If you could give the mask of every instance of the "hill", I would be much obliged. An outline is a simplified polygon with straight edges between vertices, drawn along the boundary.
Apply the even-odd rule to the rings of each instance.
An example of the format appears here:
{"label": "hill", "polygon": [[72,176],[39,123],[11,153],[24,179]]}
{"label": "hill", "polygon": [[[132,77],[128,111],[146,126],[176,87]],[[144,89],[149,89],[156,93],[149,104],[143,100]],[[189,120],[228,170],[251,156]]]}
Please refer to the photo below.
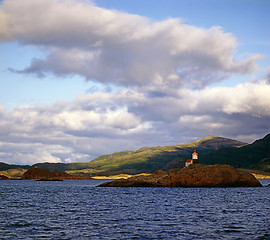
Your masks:
{"label": "hill", "polygon": [[270,133],[263,138],[258,140],[257,140],[251,144],[246,145],[241,147],[236,148],[238,147],[223,148],[213,152],[204,155],[200,157],[200,163],[207,164],[217,164],[215,163],[224,164],[228,164],[233,166],[237,168],[254,169],[263,171],[270,172]]}
{"label": "hill", "polygon": [[24,169],[29,169],[32,167],[28,165],[21,165],[7,164],[3,162],[0,162],[0,171],[6,171],[6,170],[19,168]]}
{"label": "hill", "polygon": [[27,170],[19,167],[15,168],[14,168],[6,170],[0,171],[0,175],[3,175],[9,178],[14,179],[20,179],[21,177]]}
{"label": "hill", "polygon": [[146,173],[150,173],[160,169],[166,171],[172,168],[182,167],[187,158],[190,158],[192,152],[195,148],[200,154],[200,156],[224,147],[237,147],[245,145],[244,143],[234,140],[220,137],[208,137],[201,140],[190,143],[182,144],[171,146],[146,147],[133,151],[124,151],[113,153],[114,154],[103,155],[88,163],[88,167],[84,169],[70,171],[66,171],[73,174],[80,173],[95,175],[109,175],[122,173],[131,174],[135,174],[144,172]]}
{"label": "hill", "polygon": [[[53,171],[59,171],[77,175],[88,176],[125,174],[152,173],[157,170],[167,171],[170,169],[184,166],[185,160],[191,157],[191,154],[195,148],[199,154],[199,161],[203,164],[228,164],[238,168],[253,169],[266,171],[270,172],[270,134],[260,139],[251,144],[247,144],[231,139],[219,137],[209,137],[190,143],[180,144],[172,146],[144,147],[140,149],[132,151],[122,151],[100,156],[92,161],[83,163],[72,163],[68,164],[60,163],[39,163],[32,166]],[[4,163],[0,163],[0,174],[12,177],[4,173],[11,173],[15,174],[16,171],[6,170],[20,168],[21,173],[32,167],[27,165],[9,165]]]}
{"label": "hill", "polygon": [[58,179],[84,179],[84,177],[77,176],[71,175],[67,173],[64,172],[50,171],[46,169],[42,169],[37,167],[32,167],[34,168],[31,168],[24,173],[21,178],[22,180],[31,179],[45,179],[49,180]]}
{"label": "hill", "polygon": [[[84,176],[105,175],[119,174],[120,173],[133,174],[145,172],[150,173],[160,169],[167,171],[172,168],[176,168],[184,165],[185,160],[188,159],[195,148],[199,152],[200,156],[224,147],[236,147],[243,146],[244,143],[235,140],[219,137],[209,137],[190,143],[180,144],[172,146],[144,147],[138,150],[130,151],[122,151],[100,156],[92,161],[84,163],[72,163],[68,164],[60,163],[42,163],[34,164],[32,167],[37,167],[53,171],[65,171],[71,174],[84,175]],[[11,173],[11,171],[7,172],[8,169],[22,169],[27,170],[32,166],[24,165],[26,166],[18,165],[9,165],[4,163],[0,163],[0,171],[7,171],[4,173]],[[10,175],[4,174],[10,177],[15,177]]]}

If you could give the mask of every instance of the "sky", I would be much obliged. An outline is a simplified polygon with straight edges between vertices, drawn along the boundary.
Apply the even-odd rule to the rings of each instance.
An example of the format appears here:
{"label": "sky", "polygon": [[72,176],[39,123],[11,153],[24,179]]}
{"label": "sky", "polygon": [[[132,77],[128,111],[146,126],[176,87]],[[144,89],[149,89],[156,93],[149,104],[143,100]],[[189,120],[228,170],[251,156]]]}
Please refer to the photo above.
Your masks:
{"label": "sky", "polygon": [[219,1],[213,0],[92,0],[0,0],[0,162],[12,164],[32,164],[40,162],[87,162],[101,155],[124,150],[135,150],[145,146],[159,146],[172,145],[195,141],[208,136],[220,136],[246,142],[252,142],[270,133],[270,33],[268,25],[270,21],[270,0],[236,0]]}

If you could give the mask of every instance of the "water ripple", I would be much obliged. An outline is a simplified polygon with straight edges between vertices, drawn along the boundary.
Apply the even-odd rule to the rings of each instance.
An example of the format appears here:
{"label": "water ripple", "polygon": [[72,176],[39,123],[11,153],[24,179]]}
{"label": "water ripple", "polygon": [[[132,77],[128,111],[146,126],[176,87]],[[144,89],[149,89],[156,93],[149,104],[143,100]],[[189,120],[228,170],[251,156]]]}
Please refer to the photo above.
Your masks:
{"label": "water ripple", "polygon": [[95,186],[101,182],[100,180],[66,180],[62,182],[39,182],[31,181],[0,181],[0,239],[140,239],[259,239],[270,239],[270,232],[269,225],[270,219],[269,188],[172,188],[96,188]]}

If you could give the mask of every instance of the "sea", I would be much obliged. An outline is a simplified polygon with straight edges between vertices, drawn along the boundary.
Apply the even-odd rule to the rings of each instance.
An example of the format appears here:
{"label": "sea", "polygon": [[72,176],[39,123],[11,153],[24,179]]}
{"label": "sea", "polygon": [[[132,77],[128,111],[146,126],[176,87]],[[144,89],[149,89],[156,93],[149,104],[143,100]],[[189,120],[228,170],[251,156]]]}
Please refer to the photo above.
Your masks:
{"label": "sea", "polygon": [[30,239],[144,239],[255,239],[259,240],[270,239],[270,180],[260,180],[264,187],[252,188],[138,188],[119,188],[97,187],[101,183],[109,180],[70,180],[45,182],[32,180],[0,180],[0,239]]}

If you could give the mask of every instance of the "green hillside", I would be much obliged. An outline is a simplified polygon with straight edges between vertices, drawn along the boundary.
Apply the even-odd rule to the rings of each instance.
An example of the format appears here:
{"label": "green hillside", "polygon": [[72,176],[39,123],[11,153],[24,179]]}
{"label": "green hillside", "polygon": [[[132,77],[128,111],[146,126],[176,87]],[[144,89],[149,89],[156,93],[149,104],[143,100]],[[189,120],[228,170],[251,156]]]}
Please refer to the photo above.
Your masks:
{"label": "green hillside", "polygon": [[5,162],[0,162],[0,171],[4,171],[6,170],[19,168],[24,169],[29,169],[32,167],[29,165],[16,165],[12,164],[14,165],[3,163]]}
{"label": "green hillside", "polygon": [[200,157],[200,162],[204,164],[228,164],[238,168],[254,169],[259,170],[270,172],[270,133],[262,139],[258,140],[251,144],[246,145],[238,148],[223,148],[218,150],[214,152],[209,153]]}
{"label": "green hillside", "polygon": [[[199,162],[205,164],[228,164],[237,168],[241,168],[261,170],[270,172],[270,134],[262,139],[258,140],[251,144],[246,144],[235,140],[219,137],[208,137],[201,140],[190,143],[176,145],[172,146],[144,147],[138,150],[130,151],[122,151],[100,156],[92,161],[83,163],[72,163],[68,164],[60,163],[40,163],[33,165],[36,166],[53,171],[65,171],[72,174],[87,175],[87,176],[120,174],[121,173],[134,174],[144,172],[149,173],[161,169],[166,171],[169,169],[184,166],[185,161],[190,158],[195,148],[199,154]],[[17,168],[24,169],[28,169],[32,166],[12,165],[9,165],[4,163],[0,163],[0,171]]]}
{"label": "green hillside", "polygon": [[[96,175],[107,175],[123,173],[134,174],[144,172],[149,173],[161,169],[165,170],[178,167],[183,166],[186,160],[191,157],[194,149],[196,149],[201,157],[203,155],[224,147],[236,147],[243,146],[245,143],[230,139],[218,137],[208,137],[201,140],[190,143],[176,145],[172,146],[144,147],[138,150],[130,151],[122,151],[100,156],[92,161],[84,163],[72,163],[68,164],[60,163],[42,163],[34,164],[33,167],[35,166],[52,171],[65,171],[72,174],[75,174],[91,176]],[[0,171],[3,170],[19,168],[28,169],[32,166],[10,165],[1,162],[0,167]]]}
{"label": "green hillside", "polygon": [[184,165],[186,159],[190,158],[195,148],[199,152],[200,156],[224,147],[234,146],[235,147],[244,145],[244,143],[226,138],[216,137],[208,137],[201,140],[190,143],[176,145],[172,146],[154,147],[146,147],[133,151],[123,151],[101,156],[86,164],[89,166],[85,169],[73,171],[69,171],[69,173],[82,174],[84,173],[93,175],[98,174],[98,175],[103,174],[108,175],[112,174],[127,173],[132,174],[144,172],[153,172],[160,169],[167,170],[171,168],[179,167]]}

